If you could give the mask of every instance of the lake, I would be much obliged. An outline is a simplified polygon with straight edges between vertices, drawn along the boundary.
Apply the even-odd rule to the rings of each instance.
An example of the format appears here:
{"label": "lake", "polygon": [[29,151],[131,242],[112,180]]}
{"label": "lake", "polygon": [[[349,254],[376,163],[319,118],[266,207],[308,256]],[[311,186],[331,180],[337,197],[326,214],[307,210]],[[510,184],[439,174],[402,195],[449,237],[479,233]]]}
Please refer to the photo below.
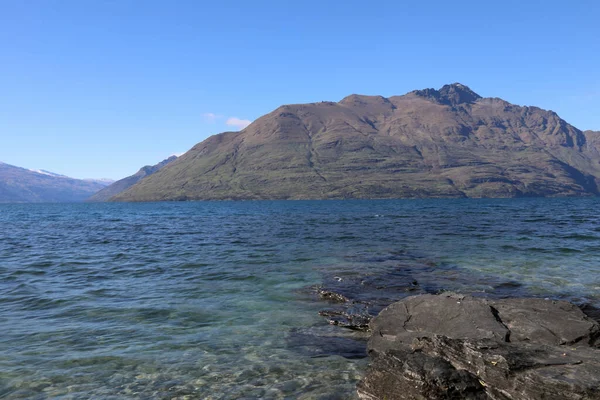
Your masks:
{"label": "lake", "polygon": [[318,298],[315,288],[350,282],[381,282],[369,288],[375,298],[384,284],[386,301],[416,293],[449,290],[485,296],[517,295],[559,298],[600,306],[600,198],[568,199],[284,201],[105,204],[0,204],[0,398],[15,399],[140,399],[236,399],[240,398],[295,399],[354,399],[355,387],[369,360],[364,357],[365,334],[329,324],[318,312],[332,305]]}

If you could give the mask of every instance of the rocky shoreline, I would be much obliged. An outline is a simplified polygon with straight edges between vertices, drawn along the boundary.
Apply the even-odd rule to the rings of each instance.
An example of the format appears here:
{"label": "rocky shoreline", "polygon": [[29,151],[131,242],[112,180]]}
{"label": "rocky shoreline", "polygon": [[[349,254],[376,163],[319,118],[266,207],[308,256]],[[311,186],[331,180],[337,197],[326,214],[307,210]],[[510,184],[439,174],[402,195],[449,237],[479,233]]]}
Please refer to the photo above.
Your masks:
{"label": "rocky shoreline", "polygon": [[439,295],[424,295],[412,296],[390,305],[371,321],[369,326],[372,333],[368,348],[371,364],[364,379],[358,384],[358,393],[361,399],[499,399],[600,399],[600,325],[582,312],[580,308],[568,302],[545,299],[522,298],[490,300],[448,293]]}
{"label": "rocky shoreline", "polygon": [[[600,327],[593,307],[580,307],[569,302],[549,299],[516,297],[500,298],[476,297],[448,292],[426,294],[415,280],[410,280],[401,287],[382,285],[374,292],[367,281],[361,280],[361,288],[351,297],[349,289],[353,284],[341,283],[334,289],[317,288],[320,299],[330,302],[330,307],[320,313],[331,324],[371,334],[366,350],[371,361],[366,374],[357,387],[358,396],[363,400],[438,399],[508,400],[589,399],[600,399]],[[394,296],[404,299],[395,302],[389,300]]]}

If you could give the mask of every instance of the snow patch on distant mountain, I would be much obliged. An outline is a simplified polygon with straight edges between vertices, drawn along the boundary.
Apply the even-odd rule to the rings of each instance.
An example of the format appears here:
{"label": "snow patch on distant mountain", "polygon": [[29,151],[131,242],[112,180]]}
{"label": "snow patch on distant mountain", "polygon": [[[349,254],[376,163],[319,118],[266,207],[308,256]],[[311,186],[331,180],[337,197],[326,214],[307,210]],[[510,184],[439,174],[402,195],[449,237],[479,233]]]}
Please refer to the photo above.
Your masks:
{"label": "snow patch on distant mountain", "polygon": [[115,181],[114,179],[106,178],[97,178],[99,179],[93,178],[88,178],[86,179],[82,179],[89,182],[95,182],[109,185],[110,184],[114,183]]}
{"label": "snow patch on distant mountain", "polygon": [[68,176],[55,173],[53,173],[53,172],[41,169],[35,170],[37,169],[29,169],[30,171],[41,174],[55,177],[68,178],[69,178]]}
{"label": "snow patch on distant mountain", "polygon": [[[42,169],[29,169],[29,171],[40,174],[59,178],[74,179],[78,178],[73,178],[65,175],[59,174],[49,171]],[[97,183],[102,184],[106,186],[111,184],[115,182],[115,179],[105,178],[98,178],[100,179],[92,178],[88,178],[86,179],[80,179],[83,181]]]}

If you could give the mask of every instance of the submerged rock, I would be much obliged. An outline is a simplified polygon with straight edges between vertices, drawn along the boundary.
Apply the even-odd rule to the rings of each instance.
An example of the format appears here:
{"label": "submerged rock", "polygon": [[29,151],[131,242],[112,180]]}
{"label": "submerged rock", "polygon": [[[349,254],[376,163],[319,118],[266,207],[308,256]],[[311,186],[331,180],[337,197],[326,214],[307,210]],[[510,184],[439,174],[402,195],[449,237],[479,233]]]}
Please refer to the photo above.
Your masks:
{"label": "submerged rock", "polygon": [[375,268],[375,272],[367,268],[363,271],[348,274],[343,271],[328,271],[324,274],[322,286],[307,288],[311,295],[327,303],[327,307],[319,312],[331,324],[355,330],[367,330],[369,320],[392,303],[417,294],[427,294],[440,293],[449,290],[467,290],[478,292],[478,296],[495,297],[517,297],[524,296],[526,292],[520,283],[506,280],[496,277],[483,274],[475,276],[467,271],[463,271],[451,264],[437,263],[428,258],[401,251],[393,251],[385,255],[360,254],[353,257],[353,261],[371,264],[381,263],[390,265],[386,268]]}
{"label": "submerged rock", "polygon": [[329,330],[329,327],[307,327],[305,328],[297,328],[292,330],[286,334],[286,338],[288,346],[303,356],[315,358],[334,356],[340,356],[349,359],[362,359],[367,357],[366,350],[366,345],[368,338],[368,334],[356,331],[336,330]]}
{"label": "submerged rock", "polygon": [[331,291],[323,289],[318,289],[318,293],[321,299],[327,300],[329,301],[341,303],[345,303],[349,301],[349,299],[345,296],[341,294]]}
{"label": "submerged rock", "polygon": [[600,399],[600,325],[588,317],[576,306],[567,302],[538,299],[510,299],[492,300],[452,294],[432,295],[425,294],[406,298],[387,307],[369,323],[372,334],[368,347],[371,364],[364,379],[359,383],[358,394],[363,399],[516,399]]}
{"label": "submerged rock", "polygon": [[369,323],[372,317],[367,311],[348,311],[320,310],[319,315],[327,318],[329,324],[339,326],[353,330],[364,331],[369,331]]}

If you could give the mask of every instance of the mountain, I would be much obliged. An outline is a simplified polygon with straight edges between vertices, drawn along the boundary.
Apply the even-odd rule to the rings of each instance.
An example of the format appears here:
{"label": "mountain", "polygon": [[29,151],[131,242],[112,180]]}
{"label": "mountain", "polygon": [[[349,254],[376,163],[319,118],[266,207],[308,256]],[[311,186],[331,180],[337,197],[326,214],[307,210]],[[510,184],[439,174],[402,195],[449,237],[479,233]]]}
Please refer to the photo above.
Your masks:
{"label": "mountain", "polygon": [[483,98],[466,86],[456,83],[436,89],[417,90],[404,95],[391,97],[351,95],[338,102],[325,102],[283,106],[258,119],[242,131],[221,133],[203,141],[166,167],[111,199],[117,201],[201,200],[224,199],[308,199],[474,197],[564,196],[597,195],[600,181],[600,132],[583,132],[564,121],[556,113],[535,107],[518,106],[498,98]]}
{"label": "mountain", "polygon": [[104,188],[87,199],[88,202],[103,202],[108,200],[112,197],[126,190],[144,178],[157,172],[166,165],[175,160],[178,156],[172,156],[155,165],[150,166],[150,165],[142,167],[137,173],[117,181]]}
{"label": "mountain", "polygon": [[101,182],[75,179],[43,170],[36,171],[14,166],[0,162],[0,203],[11,203],[15,202],[19,203],[40,202],[77,202],[82,201],[108,184]]}

